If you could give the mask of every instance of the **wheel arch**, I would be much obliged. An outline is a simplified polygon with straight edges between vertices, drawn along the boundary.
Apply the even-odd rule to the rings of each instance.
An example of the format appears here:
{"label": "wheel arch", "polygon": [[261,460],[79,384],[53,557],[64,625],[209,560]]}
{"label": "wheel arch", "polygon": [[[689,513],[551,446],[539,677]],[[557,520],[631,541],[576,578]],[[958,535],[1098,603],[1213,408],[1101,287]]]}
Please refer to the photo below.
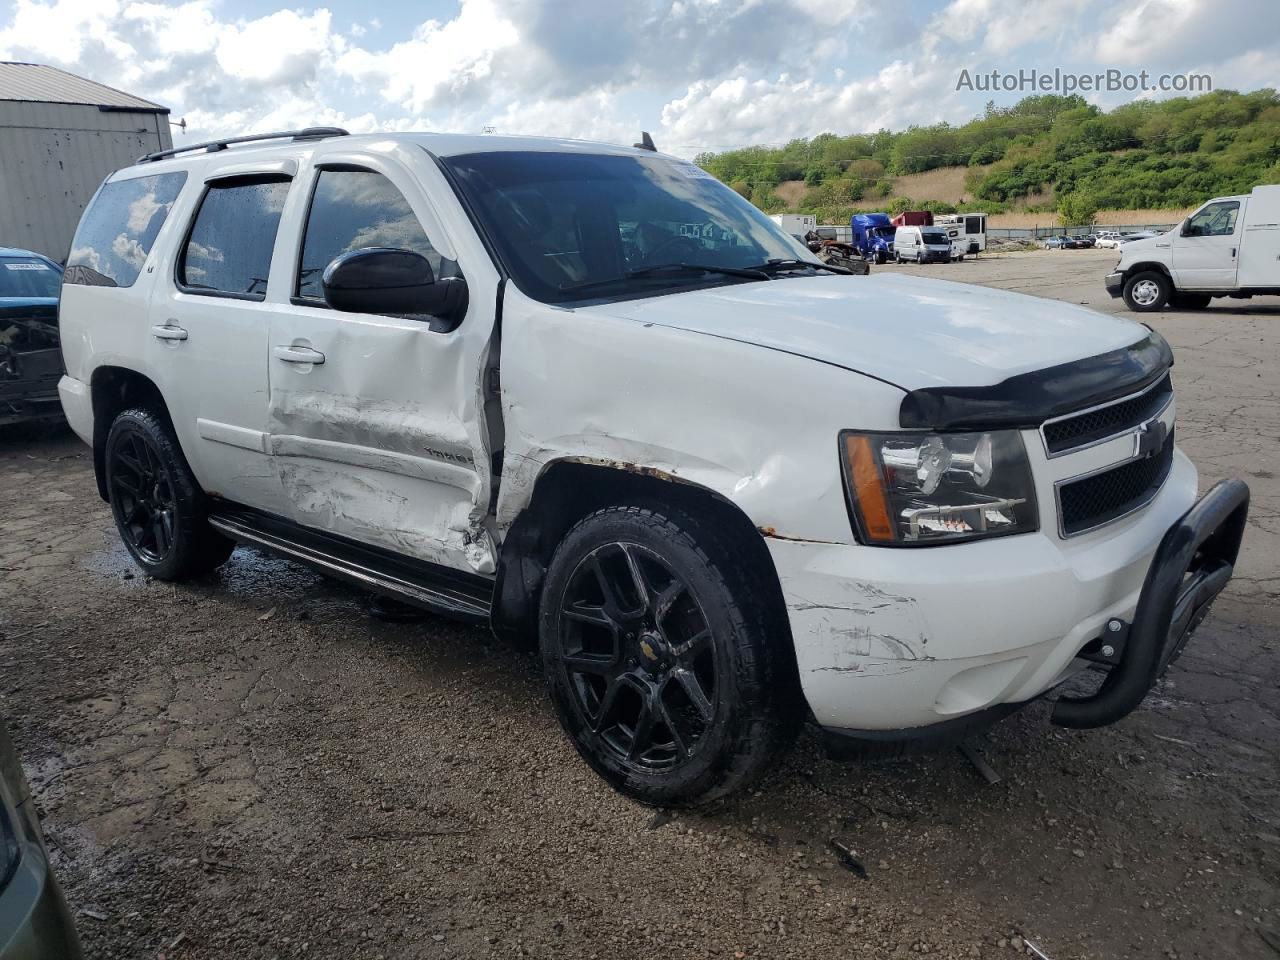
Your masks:
{"label": "wheel arch", "polygon": [[1164,275],[1172,285],[1173,281],[1171,272],[1166,264],[1158,261],[1143,261],[1134,264],[1128,267],[1124,270],[1123,275],[1125,282],[1130,278],[1138,273],[1150,271],[1158,272]]}
{"label": "wheel arch", "polygon": [[518,642],[535,645],[537,634],[537,613],[547,569],[556,547],[576,521],[603,507],[625,503],[645,502],[672,505],[682,511],[713,520],[750,556],[753,568],[761,571],[761,581],[788,632],[785,647],[793,651],[780,581],[764,536],[740,507],[716,491],[660,469],[637,464],[568,457],[546,463],[535,480],[532,495],[507,530],[499,550],[491,618],[493,632]]}
{"label": "wheel arch", "polygon": [[102,366],[95,369],[90,380],[90,387],[93,416],[93,458],[96,482],[100,497],[105,501],[109,500],[105,471],[105,454],[107,437],[113,423],[120,412],[133,406],[147,406],[167,419],[169,415],[162,393],[151,378],[133,369],[119,366]]}

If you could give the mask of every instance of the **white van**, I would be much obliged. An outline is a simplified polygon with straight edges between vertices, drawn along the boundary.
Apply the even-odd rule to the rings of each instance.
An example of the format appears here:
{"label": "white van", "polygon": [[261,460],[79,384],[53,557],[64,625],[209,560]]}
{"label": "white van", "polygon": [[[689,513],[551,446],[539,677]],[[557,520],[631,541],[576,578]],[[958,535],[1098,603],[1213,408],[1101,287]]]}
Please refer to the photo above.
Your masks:
{"label": "white van", "polygon": [[903,226],[896,230],[894,241],[895,258],[899,263],[913,261],[917,263],[938,262],[950,262],[953,256],[953,247],[952,240],[944,228],[933,226]]}
{"label": "white van", "polygon": [[1140,312],[1156,311],[1168,305],[1183,309],[1205,308],[1213,297],[1229,296],[1235,298],[1280,294],[1280,185],[1256,186],[1251,194],[1212,199],[1167,233],[1122,244],[1121,257],[1114,271],[1105,278],[1106,288],[1113,298],[1123,296],[1130,309]]}

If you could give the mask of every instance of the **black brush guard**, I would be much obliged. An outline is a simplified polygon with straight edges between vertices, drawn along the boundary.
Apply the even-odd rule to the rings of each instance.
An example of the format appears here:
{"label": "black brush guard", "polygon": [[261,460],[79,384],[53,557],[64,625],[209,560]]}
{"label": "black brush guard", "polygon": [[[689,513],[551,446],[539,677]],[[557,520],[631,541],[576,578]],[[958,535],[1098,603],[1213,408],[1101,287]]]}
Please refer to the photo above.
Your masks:
{"label": "black brush guard", "polygon": [[1071,728],[1091,728],[1114,723],[1133,711],[1182,650],[1233,573],[1246,522],[1250,489],[1239,479],[1220,481],[1165,534],[1148,570],[1122,656],[1095,693],[1087,697],[1059,697],[1052,714],[1053,723]]}

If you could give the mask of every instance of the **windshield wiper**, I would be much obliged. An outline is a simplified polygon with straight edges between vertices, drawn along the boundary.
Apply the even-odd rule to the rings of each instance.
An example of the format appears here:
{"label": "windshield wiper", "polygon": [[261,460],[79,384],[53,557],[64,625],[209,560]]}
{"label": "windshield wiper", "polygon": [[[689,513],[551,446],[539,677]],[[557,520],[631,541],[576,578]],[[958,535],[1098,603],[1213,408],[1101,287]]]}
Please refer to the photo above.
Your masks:
{"label": "windshield wiper", "polygon": [[845,268],[824,263],[794,258],[773,258],[764,263],[750,268],[756,270],[773,274],[787,270],[802,268],[808,268],[816,270],[823,270],[838,274],[849,275],[852,271]]}
{"label": "windshield wiper", "polygon": [[666,272],[699,273],[704,274],[711,273],[757,280],[771,280],[771,275],[762,267],[734,267],[704,264],[684,263],[683,262],[649,266],[630,270],[618,276],[599,280],[592,280],[559,285],[560,292],[578,291],[621,283],[634,279],[639,279]]}

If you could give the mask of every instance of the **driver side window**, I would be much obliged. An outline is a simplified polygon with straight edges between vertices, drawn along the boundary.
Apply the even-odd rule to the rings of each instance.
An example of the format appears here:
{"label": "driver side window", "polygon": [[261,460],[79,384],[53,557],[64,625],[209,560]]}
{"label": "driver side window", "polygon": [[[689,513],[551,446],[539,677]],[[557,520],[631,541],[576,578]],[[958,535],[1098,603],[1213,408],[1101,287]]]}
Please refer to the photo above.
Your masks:
{"label": "driver side window", "polygon": [[410,250],[426,257],[436,278],[459,275],[456,262],[445,259],[435,250],[404,196],[386,177],[374,171],[356,168],[322,169],[317,178],[306,225],[295,291],[297,297],[314,306],[324,306],[322,278],[325,267],[335,258],[350,251],[372,247],[386,247]]}
{"label": "driver side window", "polygon": [[1185,236],[1228,236],[1234,234],[1240,204],[1236,201],[1222,201],[1208,206],[1191,217],[1187,224]]}

